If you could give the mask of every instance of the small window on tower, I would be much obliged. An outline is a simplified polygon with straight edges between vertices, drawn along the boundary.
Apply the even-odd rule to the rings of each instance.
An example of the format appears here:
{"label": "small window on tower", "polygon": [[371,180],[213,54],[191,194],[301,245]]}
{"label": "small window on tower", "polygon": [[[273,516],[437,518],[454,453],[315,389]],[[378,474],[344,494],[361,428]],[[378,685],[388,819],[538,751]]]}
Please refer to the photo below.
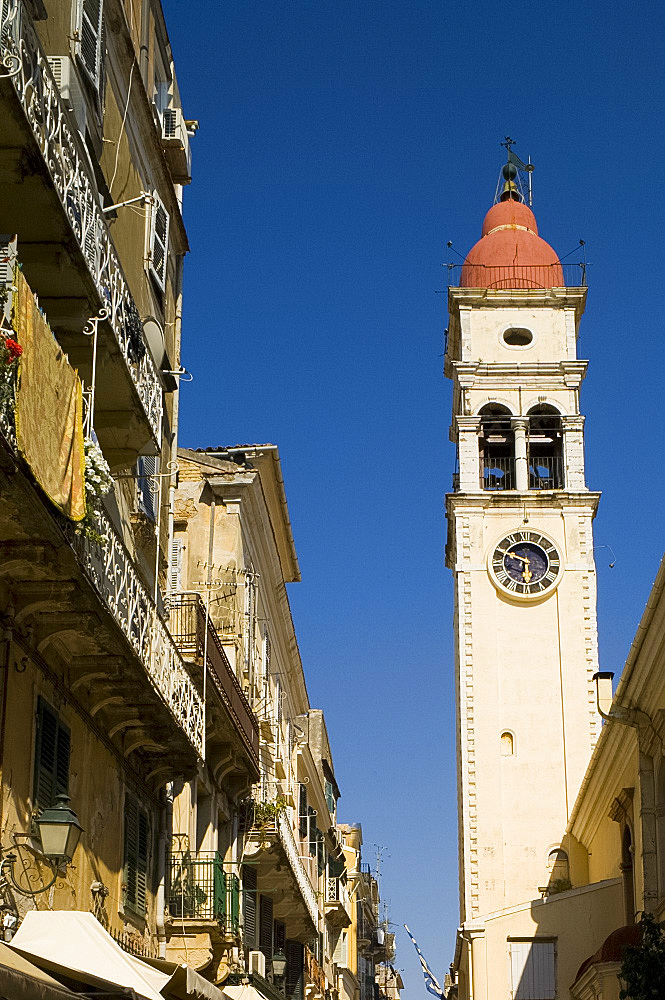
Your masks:
{"label": "small window on tower", "polygon": [[510,347],[523,348],[527,347],[533,342],[533,335],[531,331],[525,328],[509,328],[503,332],[503,340],[506,345]]}
{"label": "small window on tower", "polygon": [[501,734],[500,744],[502,756],[510,756],[514,755],[514,738],[512,733],[506,731]]}

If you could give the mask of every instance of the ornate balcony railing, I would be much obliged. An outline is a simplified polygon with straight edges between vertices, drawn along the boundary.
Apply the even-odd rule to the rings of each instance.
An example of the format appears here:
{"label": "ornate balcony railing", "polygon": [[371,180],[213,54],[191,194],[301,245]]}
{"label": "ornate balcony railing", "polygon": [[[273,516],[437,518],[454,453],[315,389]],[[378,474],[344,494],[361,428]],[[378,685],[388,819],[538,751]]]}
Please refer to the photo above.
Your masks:
{"label": "ornate balcony railing", "polygon": [[46,57],[28,17],[23,17],[22,0],[4,0],[0,5],[0,76],[9,76],[60,200],[66,217],[84,258],[99,296],[99,308],[104,309],[118,345],[156,441],[160,439],[162,414],[162,391],[159,377],[145,344],[139,312],[127,284],[100,207],[96,186],[88,171],[82,140],[72,127]]}
{"label": "ornate balcony railing", "polygon": [[161,696],[201,757],[204,750],[204,704],[187,672],[184,662],[173,639],[139,578],[130,555],[107,516],[101,511],[99,517],[99,531],[104,540],[101,545],[79,533],[68,523],[66,531],[86,575],[141,661],[156,690]]}
{"label": "ornate balcony railing", "polygon": [[299,855],[294,836],[286,814],[283,810],[278,816],[277,825],[278,834],[282,845],[314,926],[318,929],[318,920],[319,914],[316,894]]}
{"label": "ornate balcony railing", "polygon": [[170,879],[167,903],[169,913],[175,918],[195,920],[213,920],[218,922],[226,933],[237,934],[239,926],[239,880],[236,874],[226,871],[222,856],[215,851],[193,853],[186,851],[171,854]]}
{"label": "ornate balcony railing", "polygon": [[232,669],[217,632],[206,610],[204,603],[197,594],[177,595],[171,600],[169,624],[171,635],[185,658],[202,659],[205,651],[209,670],[224,703],[258,771],[259,768],[259,724]]}

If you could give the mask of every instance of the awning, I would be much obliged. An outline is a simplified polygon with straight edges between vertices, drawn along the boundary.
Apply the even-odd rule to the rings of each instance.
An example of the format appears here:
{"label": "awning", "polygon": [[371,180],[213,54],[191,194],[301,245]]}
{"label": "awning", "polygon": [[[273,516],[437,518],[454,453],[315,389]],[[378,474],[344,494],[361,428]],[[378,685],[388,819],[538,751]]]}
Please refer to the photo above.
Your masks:
{"label": "awning", "polygon": [[4,943],[0,943],[0,995],[4,997],[10,997],[14,1000],[75,1000],[76,995],[40,969],[33,965],[20,955],[16,953]]}
{"label": "awning", "polygon": [[167,997],[177,1000],[224,1000],[222,992],[189,967],[156,960],[146,962],[123,951],[91,913],[80,911],[28,911],[11,943],[11,948],[41,968],[101,989],[118,988],[132,990],[143,1000],[163,1000]]}

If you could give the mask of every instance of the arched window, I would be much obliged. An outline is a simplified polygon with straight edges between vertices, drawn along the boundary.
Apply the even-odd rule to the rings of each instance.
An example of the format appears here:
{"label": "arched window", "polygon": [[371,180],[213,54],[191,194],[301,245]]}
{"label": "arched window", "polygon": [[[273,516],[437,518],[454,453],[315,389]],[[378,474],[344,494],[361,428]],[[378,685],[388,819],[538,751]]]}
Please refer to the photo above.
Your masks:
{"label": "arched window", "polygon": [[560,414],[553,406],[545,404],[529,409],[528,453],[529,489],[544,490],[560,489],[564,487],[563,434]]}
{"label": "arched window", "polygon": [[566,888],[570,888],[570,876],[569,859],[566,851],[560,848],[555,848],[548,853],[547,866],[550,887],[558,889],[562,891]]}
{"label": "arched window", "polygon": [[507,407],[496,403],[490,403],[482,407],[480,411],[481,422],[479,443],[480,465],[480,485],[486,490],[503,490],[515,488],[514,435],[511,426],[511,415]]}
{"label": "arched window", "polygon": [[500,741],[501,756],[507,757],[514,755],[514,738],[512,732],[506,731],[501,734]]}
{"label": "arched window", "polygon": [[635,924],[635,918],[634,870],[633,869],[633,847],[631,830],[627,822],[623,829],[622,838],[622,859],[620,867],[622,873],[625,916],[625,920],[626,924]]}

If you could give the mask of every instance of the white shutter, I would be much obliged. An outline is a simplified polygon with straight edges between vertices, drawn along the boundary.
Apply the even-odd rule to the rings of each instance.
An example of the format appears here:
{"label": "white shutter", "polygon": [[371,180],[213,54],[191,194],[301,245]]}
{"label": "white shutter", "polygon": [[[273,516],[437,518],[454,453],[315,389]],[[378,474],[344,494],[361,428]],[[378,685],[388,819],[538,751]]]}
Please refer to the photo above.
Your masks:
{"label": "white shutter", "polygon": [[335,947],[333,955],[333,962],[340,967],[348,967],[347,938],[346,932],[342,930],[339,934]]}
{"label": "white shutter", "polygon": [[103,0],[78,0],[77,12],[78,16],[77,31],[78,39],[77,54],[81,64],[95,88],[99,89],[101,78],[103,54],[102,50],[103,28]]}
{"label": "white shutter", "polygon": [[151,202],[149,214],[149,270],[161,290],[165,290],[166,283],[168,255],[169,216],[162,202],[157,193],[153,192],[151,196]]}
{"label": "white shutter", "polygon": [[511,983],[511,995],[514,1000],[555,1000],[556,994],[555,969],[555,943],[551,941],[510,941]]}
{"label": "white shutter", "polygon": [[182,589],[182,569],[183,543],[182,539],[173,538],[171,548],[171,558],[169,576],[169,588],[172,593],[179,593]]}

